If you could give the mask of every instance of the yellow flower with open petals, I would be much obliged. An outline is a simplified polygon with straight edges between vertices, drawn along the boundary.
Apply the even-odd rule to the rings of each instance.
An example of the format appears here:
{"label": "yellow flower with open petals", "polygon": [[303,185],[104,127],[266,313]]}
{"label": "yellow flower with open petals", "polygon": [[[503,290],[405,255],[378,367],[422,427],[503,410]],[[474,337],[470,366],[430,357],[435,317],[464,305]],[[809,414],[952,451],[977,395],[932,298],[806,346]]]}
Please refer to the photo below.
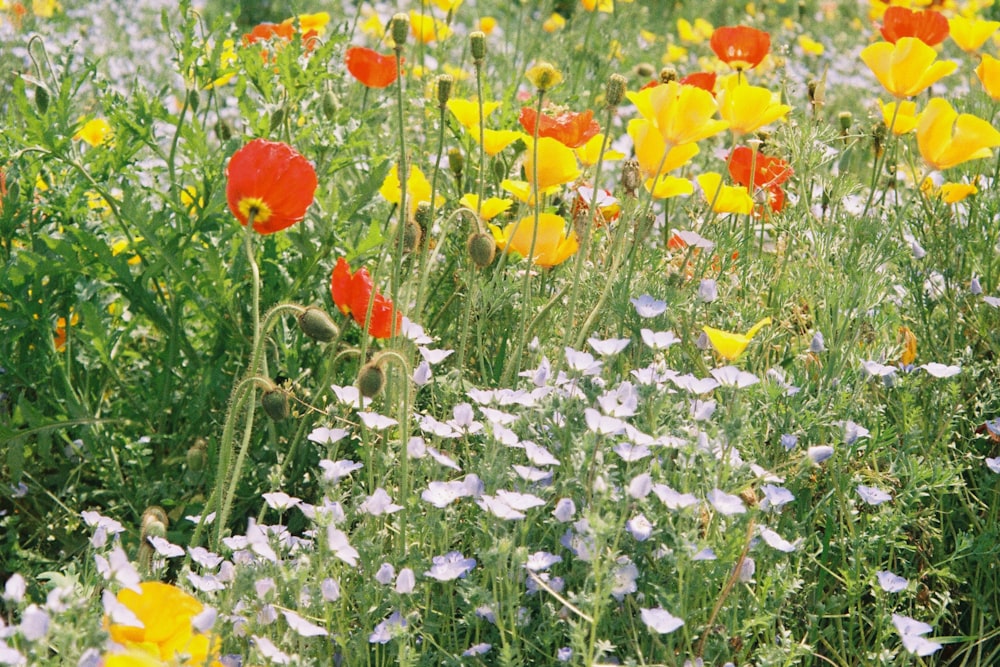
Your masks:
{"label": "yellow flower with open petals", "polygon": [[915,37],[902,37],[894,44],[887,42],[879,42],[862,49],[861,58],[888,92],[898,99],[911,97],[921,92],[942,78],[956,70],[957,63],[950,61],[937,61],[937,51]]}
{"label": "yellow flower with open petals", "polygon": [[[431,194],[431,185],[421,170],[415,166],[411,166],[409,176],[407,180],[407,205],[409,217],[413,216],[417,206],[421,202],[430,202]],[[398,165],[393,165],[379,190],[380,194],[388,201],[395,204],[399,204],[401,200],[401,194],[400,180],[398,174]],[[435,206],[441,206],[445,201],[442,196],[438,195],[435,202]]]}
{"label": "yellow flower with open petals", "polygon": [[887,128],[892,127],[892,133],[898,136],[906,134],[913,131],[916,127],[919,120],[919,115],[916,111],[916,102],[903,100],[898,102],[883,103],[881,100],[878,100],[884,123]]}
{"label": "yellow flower with open petals", "polygon": [[[600,152],[605,140],[605,135],[602,133],[598,133],[584,144],[575,150],[577,157],[582,165],[586,167],[592,166],[596,164],[600,156]],[[603,160],[606,162],[615,161],[623,159],[625,155],[618,151],[609,149],[604,152]]]}
{"label": "yellow flower with open petals", "polygon": [[32,0],[32,12],[36,17],[45,18],[52,18],[56,12],[62,10],[62,5],[56,0]]}
{"label": "yellow flower with open petals", "polygon": [[[504,198],[491,197],[484,200],[479,212],[480,218],[484,221],[488,221],[507,210],[513,205],[513,200]],[[479,199],[478,195],[469,193],[462,196],[459,203],[475,212],[479,206]]]}
{"label": "yellow flower with open petals", "polygon": [[644,186],[654,199],[665,199],[683,195],[689,195],[693,193],[694,189],[690,180],[686,178],[682,178],[668,175],[662,175],[658,178],[652,178],[648,179],[644,182]]}
{"label": "yellow flower with open petals", "polygon": [[777,102],[771,91],[765,88],[750,85],[737,79],[729,78],[717,95],[721,117],[729,123],[729,128],[737,138],[754,131],[784,117],[791,111],[792,107]]}
{"label": "yellow flower with open petals", "polygon": [[919,150],[925,162],[934,169],[943,170],[963,163],[970,160],[991,157],[993,147],[1000,146],[1000,133],[988,122],[970,114],[958,114],[947,100],[940,98],[933,98],[928,103],[920,118],[917,128],[917,141]]}
{"label": "yellow flower with open petals", "polygon": [[640,115],[652,123],[666,143],[675,146],[699,141],[723,131],[729,127],[728,121],[714,119],[719,106],[710,92],[694,86],[684,85],[675,81],[636,91],[630,91],[625,94],[635,105]]}
{"label": "yellow flower with open petals", "polygon": [[752,338],[765,326],[771,324],[771,317],[765,317],[759,321],[745,334],[733,333],[707,326],[702,328],[712,346],[720,356],[729,361],[733,361],[739,358],[745,350]]}
{"label": "yellow flower with open petals", "polygon": [[975,70],[977,77],[988,95],[995,101],[1000,101],[1000,60],[988,54],[984,54],[980,63]]}
{"label": "yellow flower with open petals", "polygon": [[745,187],[741,186],[735,186],[723,185],[721,174],[714,172],[707,172],[696,177],[698,184],[702,191],[707,202],[712,205],[714,213],[728,213],[748,215],[753,211],[754,201]]}
{"label": "yellow flower with open petals", "polygon": [[711,38],[714,28],[706,19],[697,18],[693,24],[685,19],[682,18],[677,20],[677,28],[678,36],[681,41],[692,43],[701,43]]}
{"label": "yellow flower with open petals", "polygon": [[978,193],[979,191],[976,185],[971,183],[949,183],[942,184],[939,194],[941,198],[945,203],[952,204],[958,203],[970,196]]}
{"label": "yellow flower with open petals", "polygon": [[99,146],[106,142],[109,138],[111,133],[111,127],[107,120],[100,118],[95,118],[86,122],[76,133],[73,138],[77,140],[81,140],[93,147]]}
{"label": "yellow flower with open petals", "polygon": [[545,189],[570,182],[579,177],[581,172],[573,149],[566,146],[556,139],[548,137],[539,137],[537,147],[538,161],[537,170],[534,161],[535,151],[532,138],[525,134],[523,137],[527,145],[524,161],[524,169],[529,183],[537,183],[538,189]]}
{"label": "yellow flower with open petals", "polygon": [[542,24],[543,31],[550,33],[556,32],[564,28],[566,24],[566,19],[560,13],[552,13]]}
{"label": "yellow flower with open petals", "polygon": [[432,16],[413,10],[409,11],[410,23],[410,32],[419,43],[426,44],[443,40],[450,36],[452,32],[451,28],[444,22]]}
{"label": "yellow flower with open petals", "polygon": [[953,41],[964,51],[971,54],[977,52],[983,45],[1000,27],[1000,22],[980,19],[972,19],[958,16],[949,19],[949,34]]}
{"label": "yellow flower with open petals", "polygon": [[[456,98],[452,98],[447,101],[446,106],[460,124],[467,129],[478,131],[480,119],[479,114],[479,101]],[[492,101],[483,103],[483,112],[484,116],[488,116],[500,106],[499,102]]]}
{"label": "yellow flower with open petals", "polygon": [[824,54],[824,45],[806,35],[800,35],[796,41],[803,52],[809,55],[814,55],[818,56]]}
{"label": "yellow flower with open petals", "polygon": [[478,29],[486,35],[490,35],[496,28],[498,23],[496,18],[489,16],[482,16],[479,21],[478,25]]}
{"label": "yellow flower with open petals", "polygon": [[517,222],[506,225],[502,230],[494,225],[489,225],[499,249],[508,251],[513,250],[524,257],[528,256],[532,248],[532,241],[534,237],[534,251],[532,263],[538,266],[547,267],[557,266],[577,252],[579,246],[576,234],[572,230],[568,235],[566,219],[554,214],[540,213],[536,234],[534,216],[526,217]]}
{"label": "yellow flower with open petals", "polygon": [[700,150],[696,143],[690,143],[669,147],[669,152],[667,145],[650,121],[640,118],[630,120],[627,131],[633,142],[637,159],[643,174],[646,178],[651,178],[659,174],[664,174],[688,163]]}
{"label": "yellow flower with open petals", "polygon": [[463,1],[464,0],[433,0],[433,2],[438,9],[445,12],[453,12],[459,8]]}

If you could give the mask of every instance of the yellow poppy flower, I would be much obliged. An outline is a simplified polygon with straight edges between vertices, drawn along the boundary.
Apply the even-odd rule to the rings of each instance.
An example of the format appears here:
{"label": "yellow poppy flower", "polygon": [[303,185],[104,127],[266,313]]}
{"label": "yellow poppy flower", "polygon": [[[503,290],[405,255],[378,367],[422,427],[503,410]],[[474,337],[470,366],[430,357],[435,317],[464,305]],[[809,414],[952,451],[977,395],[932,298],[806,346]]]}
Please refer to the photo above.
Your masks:
{"label": "yellow poppy flower", "polygon": [[945,203],[951,204],[958,203],[970,196],[980,192],[975,184],[967,183],[949,183],[942,184],[939,195]]}
{"label": "yellow poppy flower", "polygon": [[905,101],[884,103],[880,100],[877,100],[883,117],[883,121],[887,128],[892,127],[893,134],[898,135],[903,135],[913,131],[916,127],[919,120],[919,114],[916,113],[916,103],[912,101]]}
{"label": "yellow poppy flower", "polygon": [[900,341],[903,349],[899,360],[902,365],[907,366],[911,364],[915,361],[917,354],[917,339],[914,333],[906,326],[900,326],[898,330]]}
{"label": "yellow poppy flower", "polygon": [[100,118],[95,118],[86,122],[76,133],[73,138],[77,140],[81,140],[93,147],[97,147],[104,143],[109,139],[111,132],[111,127],[107,120]]}
{"label": "yellow poppy flower", "polygon": [[486,35],[490,35],[496,28],[498,23],[496,18],[489,16],[484,16],[479,19],[478,29]]}
{"label": "yellow poppy flower", "polygon": [[459,8],[463,1],[464,0],[433,0],[433,2],[438,9],[445,12],[453,12]]}
{"label": "yellow poppy flower", "polygon": [[540,213],[536,235],[534,216],[528,216],[515,223],[508,224],[502,230],[494,225],[489,225],[499,249],[508,251],[512,250],[525,257],[531,252],[532,241],[534,237],[534,256],[532,261],[536,266],[551,267],[559,265],[578,251],[578,242],[575,232],[566,233],[567,224],[564,218],[554,214]]}
{"label": "yellow poppy flower", "polygon": [[547,90],[561,83],[563,76],[555,66],[550,63],[542,61],[536,64],[528,69],[525,73],[525,77],[539,90]]}
{"label": "yellow poppy flower", "polygon": [[921,92],[942,78],[956,70],[957,63],[950,61],[937,61],[937,51],[915,37],[902,37],[894,44],[887,42],[879,42],[862,49],[861,58],[888,92],[898,99],[911,97]]}
{"label": "yellow poppy flower", "polygon": [[707,202],[713,206],[713,211],[717,213],[728,213],[749,215],[753,211],[754,201],[745,187],[741,186],[735,186],[723,185],[721,174],[714,172],[708,172],[695,177]]}
{"label": "yellow poppy flower", "polygon": [[677,20],[677,28],[678,36],[681,41],[692,43],[701,43],[710,38],[715,28],[707,21],[700,18],[695,20],[694,24],[682,18]]}
{"label": "yellow poppy flower", "polygon": [[32,0],[32,12],[36,17],[45,18],[52,18],[56,12],[62,10],[61,4],[56,0]]}
{"label": "yellow poppy flower", "polygon": [[[482,202],[482,206],[479,212],[480,218],[485,221],[488,221],[507,210],[513,205],[513,200],[494,197],[490,197]],[[469,193],[462,196],[459,203],[475,212],[479,206],[479,200],[478,195]]]}
{"label": "yellow poppy flower", "polygon": [[650,121],[643,119],[631,119],[626,130],[633,141],[636,156],[642,172],[646,178],[651,178],[659,174],[664,174],[688,163],[700,150],[695,142],[669,147],[662,138]]}
{"label": "yellow poppy flower", "polygon": [[823,44],[805,35],[800,35],[797,41],[799,46],[803,52],[809,55],[814,55],[818,56],[824,54],[824,48]]}
{"label": "yellow poppy flower", "polygon": [[526,146],[524,165],[525,174],[529,183],[537,183],[538,189],[544,189],[570,182],[579,177],[581,172],[574,151],[553,137],[542,137],[538,138],[537,151],[539,162],[537,169],[534,163],[534,155],[533,138],[523,134]]}
{"label": "yellow poppy flower", "polygon": [[452,34],[451,28],[444,22],[432,16],[414,10],[409,11],[410,23],[410,32],[417,41],[423,44],[427,44],[437,41],[444,40]]}
{"label": "yellow poppy flower", "polygon": [[[430,202],[431,194],[431,185],[421,170],[415,166],[411,166],[409,176],[407,180],[407,205],[409,217],[413,216],[417,206],[421,202]],[[398,165],[393,165],[379,190],[380,194],[390,203],[399,204],[401,200],[401,190],[398,172]],[[438,195],[435,202],[435,206],[441,206],[445,201],[442,196]]]}
{"label": "yellow poppy flower", "polygon": [[730,78],[717,95],[721,117],[729,123],[729,128],[737,138],[783,118],[791,111],[792,107],[776,102],[773,93],[766,88],[749,85]]}
{"label": "yellow poppy flower", "polygon": [[[479,115],[479,103],[475,100],[469,100],[457,98],[452,98],[447,101],[446,106],[451,112],[462,126],[468,129],[474,129],[478,130],[480,120]],[[483,110],[484,116],[488,116],[501,105],[498,101],[483,102]]]}
{"label": "yellow poppy flower", "polygon": [[[521,180],[505,179],[500,182],[500,187],[504,190],[514,195],[520,201],[530,206],[534,205],[532,186],[529,182]],[[558,192],[562,189],[562,185],[555,185],[548,188],[539,189],[539,194],[544,196]]]}
{"label": "yellow poppy flower", "polygon": [[655,179],[651,178],[646,180],[644,184],[645,189],[650,192],[651,196],[656,199],[665,199],[682,195],[689,195],[693,193],[693,186],[690,180],[668,175],[663,175]]}
{"label": "yellow poppy flower", "polygon": [[917,141],[919,150],[925,162],[934,169],[943,170],[970,160],[992,156],[992,148],[1000,145],[1000,133],[988,122],[970,114],[958,114],[947,100],[940,98],[932,98],[922,113],[917,128]]}
{"label": "yellow poppy flower", "polygon": [[955,16],[949,20],[949,34],[953,41],[964,51],[971,54],[979,50],[1000,26],[1000,22],[966,18],[961,16]]}
{"label": "yellow poppy flower", "polygon": [[364,34],[377,40],[380,40],[385,34],[385,29],[380,18],[377,13],[372,12],[360,25],[360,29]]}
{"label": "yellow poppy flower", "polygon": [[980,63],[975,70],[977,77],[988,95],[995,101],[1000,101],[1000,60],[988,54],[984,54]]}
{"label": "yellow poppy flower", "polygon": [[[586,167],[592,166],[596,164],[600,156],[600,152],[606,136],[602,133],[598,133],[584,144],[575,150],[577,158],[582,165]],[[604,154],[603,158],[605,162],[615,161],[623,159],[625,155],[618,151],[613,150],[609,148]]]}
{"label": "yellow poppy flower", "polygon": [[729,127],[728,121],[714,119],[718,106],[712,94],[703,89],[673,81],[635,92],[627,92],[626,96],[634,103],[640,115],[652,123],[666,143],[675,146],[699,141],[723,131]]}
{"label": "yellow poppy flower", "polygon": [[549,33],[553,33],[558,31],[565,27],[566,23],[566,19],[559,13],[553,13],[543,22],[542,27],[545,32]]}
{"label": "yellow poppy flower", "polygon": [[729,361],[733,361],[739,358],[758,331],[765,326],[771,324],[771,317],[765,317],[759,321],[745,334],[732,333],[707,326],[702,327],[712,346],[720,356]]}

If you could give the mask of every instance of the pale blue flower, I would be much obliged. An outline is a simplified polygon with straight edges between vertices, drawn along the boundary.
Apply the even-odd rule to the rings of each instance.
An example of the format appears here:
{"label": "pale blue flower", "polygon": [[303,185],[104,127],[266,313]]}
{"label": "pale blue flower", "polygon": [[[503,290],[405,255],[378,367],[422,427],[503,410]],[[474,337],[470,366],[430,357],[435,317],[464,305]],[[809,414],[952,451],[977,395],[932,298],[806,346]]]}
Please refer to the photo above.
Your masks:
{"label": "pale blue flower", "polygon": [[656,299],[648,294],[644,294],[637,298],[630,299],[638,315],[644,318],[651,318],[662,314],[666,309],[666,302]]}
{"label": "pale blue flower", "polygon": [[797,435],[791,434],[782,434],[780,438],[780,443],[786,451],[790,451],[796,447],[799,439]]}
{"label": "pale blue flower", "polygon": [[426,571],[424,575],[440,581],[449,581],[458,578],[464,578],[468,572],[472,570],[477,564],[476,560],[472,558],[465,558],[459,551],[453,551],[440,556],[435,556],[432,560],[433,565],[430,570]]}
{"label": "pale blue flower", "polygon": [[897,593],[906,589],[908,585],[908,580],[889,571],[877,571],[876,574],[879,585],[884,591],[891,593]]}
{"label": "pale blue flower", "polygon": [[875,506],[892,500],[892,495],[878,488],[864,485],[858,485],[856,491],[863,501],[867,503]]}
{"label": "pale blue flower", "polygon": [[654,632],[660,634],[669,634],[684,625],[684,620],[674,616],[664,609],[658,607],[656,608],[640,608],[640,618],[647,627]]}

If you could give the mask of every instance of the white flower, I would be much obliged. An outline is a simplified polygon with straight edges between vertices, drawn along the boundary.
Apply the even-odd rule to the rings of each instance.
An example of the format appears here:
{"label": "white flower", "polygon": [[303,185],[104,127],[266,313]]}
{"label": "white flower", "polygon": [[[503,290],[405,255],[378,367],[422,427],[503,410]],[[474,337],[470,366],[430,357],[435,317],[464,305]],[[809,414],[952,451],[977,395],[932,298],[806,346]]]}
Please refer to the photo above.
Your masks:
{"label": "white flower", "polygon": [[674,616],[662,608],[640,608],[640,617],[644,624],[651,630],[659,634],[667,634],[672,632],[684,625],[684,621]]}

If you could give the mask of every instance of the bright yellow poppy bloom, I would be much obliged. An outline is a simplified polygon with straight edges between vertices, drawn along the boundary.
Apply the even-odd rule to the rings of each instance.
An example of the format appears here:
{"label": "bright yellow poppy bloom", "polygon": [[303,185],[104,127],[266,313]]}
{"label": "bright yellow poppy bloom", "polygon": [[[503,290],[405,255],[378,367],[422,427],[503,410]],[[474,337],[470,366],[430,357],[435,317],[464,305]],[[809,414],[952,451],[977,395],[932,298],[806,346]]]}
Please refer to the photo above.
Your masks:
{"label": "bright yellow poppy bloom", "polygon": [[718,92],[717,97],[721,117],[729,123],[729,128],[737,138],[741,136],[755,131],[760,128],[784,117],[791,111],[792,107],[778,102],[770,90],[762,87],[752,86],[729,77],[725,86]]}
{"label": "bright yellow poppy bloom", "polygon": [[[407,205],[409,217],[413,216],[417,206],[421,202],[430,202],[431,196],[431,185],[421,170],[415,166],[411,166],[409,177],[407,181]],[[378,192],[390,203],[399,204],[401,200],[401,194],[400,180],[398,174],[398,165],[393,165]],[[436,196],[435,206],[441,206],[445,200],[440,194]]]}
{"label": "bright yellow poppy bloom", "polygon": [[995,101],[1000,101],[1000,60],[988,54],[984,54],[980,63],[975,70],[977,77],[983,86],[987,94]]}
{"label": "bright yellow poppy bloom", "polygon": [[721,174],[714,172],[708,172],[695,177],[707,202],[713,206],[713,211],[717,213],[728,213],[749,215],[753,211],[754,201],[745,187],[741,186],[735,186],[723,185]]}
{"label": "bright yellow poppy bloom", "polygon": [[700,150],[696,143],[690,143],[668,147],[657,130],[650,121],[643,119],[631,119],[628,125],[627,131],[633,142],[637,159],[641,170],[646,178],[651,178],[659,174],[664,174],[688,163]]}
{"label": "bright yellow poppy bloom", "polygon": [[570,182],[579,177],[581,172],[574,151],[553,137],[539,137],[537,146],[538,162],[537,170],[534,162],[535,152],[533,145],[533,138],[527,135],[522,135],[527,145],[523,164],[528,183],[537,183],[538,189],[545,189]]}
{"label": "bright yellow poppy bloom", "polygon": [[940,98],[932,98],[922,113],[917,128],[917,141],[919,150],[925,162],[934,169],[943,170],[963,163],[970,160],[991,157],[993,147],[1000,146],[1000,133],[988,122],[970,114],[958,114],[947,100]]}
{"label": "bright yellow poppy bloom", "polygon": [[[481,219],[485,221],[489,221],[501,213],[509,209],[513,204],[513,200],[509,199],[494,197],[490,197],[483,201],[479,214]],[[462,196],[459,203],[475,212],[479,206],[479,199],[478,195],[469,193]]]}
{"label": "bright yellow poppy bloom", "polygon": [[111,132],[111,127],[107,120],[100,118],[96,118],[88,121],[77,131],[73,138],[79,140],[81,140],[93,147],[96,147],[104,143],[109,139]]}
{"label": "bright yellow poppy bloom", "polygon": [[719,106],[710,92],[694,86],[684,85],[675,81],[634,92],[629,92],[625,94],[636,106],[637,110],[641,116],[651,122],[660,134],[664,142],[673,146],[677,146],[702,140],[723,131],[729,127],[728,121],[714,119]]}
{"label": "bright yellow poppy bloom", "polygon": [[892,127],[893,134],[898,135],[903,135],[913,131],[916,127],[919,120],[919,114],[916,113],[916,103],[912,101],[899,101],[897,110],[897,102],[884,103],[880,100],[878,100],[884,123],[887,128]]}
{"label": "bright yellow poppy bloom", "polygon": [[911,97],[921,92],[942,78],[956,70],[957,63],[950,61],[937,61],[937,51],[915,37],[902,37],[894,44],[887,42],[879,42],[862,49],[861,58],[888,92],[898,99]]}
{"label": "bright yellow poppy bloom", "polygon": [[958,16],[949,19],[949,34],[953,41],[964,51],[971,54],[978,51],[1000,26],[1000,22],[980,19],[972,19]]}
{"label": "bright yellow poppy bloom", "polygon": [[489,226],[499,248],[508,251],[512,250],[525,257],[531,253],[533,236],[534,242],[533,263],[538,266],[552,267],[560,264],[577,252],[579,246],[575,232],[566,233],[567,224],[564,218],[554,214],[540,213],[536,235],[534,216],[528,216],[515,223],[508,224],[502,230],[493,224]]}
{"label": "bright yellow poppy bloom", "polygon": [[771,317],[765,317],[759,321],[745,334],[732,333],[707,326],[702,328],[714,349],[726,360],[734,361],[743,353],[751,340],[763,326],[771,324]]}

